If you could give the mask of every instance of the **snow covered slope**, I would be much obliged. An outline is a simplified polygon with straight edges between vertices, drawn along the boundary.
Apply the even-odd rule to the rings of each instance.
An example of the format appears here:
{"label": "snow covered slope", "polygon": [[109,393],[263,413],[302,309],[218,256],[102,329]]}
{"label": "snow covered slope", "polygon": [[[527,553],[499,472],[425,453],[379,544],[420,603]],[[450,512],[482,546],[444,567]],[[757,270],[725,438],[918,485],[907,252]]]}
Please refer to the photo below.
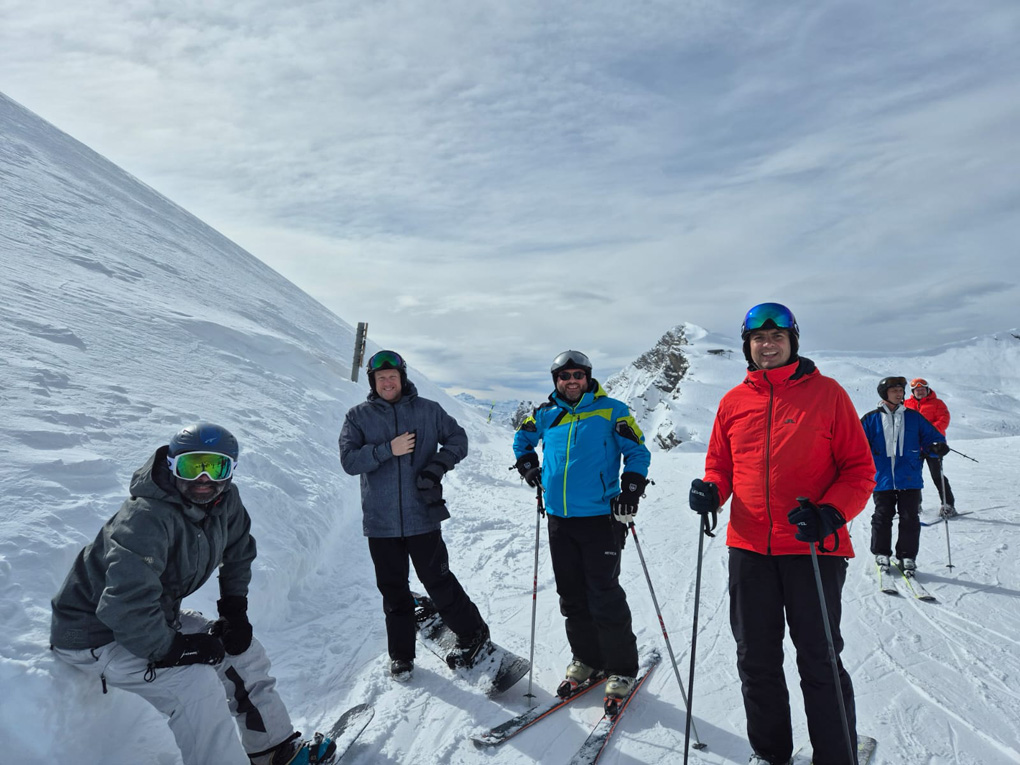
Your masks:
{"label": "snow covered slope", "polygon": [[[348,759],[355,765],[566,762],[599,716],[599,699],[580,702],[497,750],[477,751],[467,736],[525,708],[524,683],[497,700],[486,699],[455,679],[439,661],[421,651],[413,683],[397,686],[386,677],[383,618],[360,525],[357,484],[339,471],[335,442],[345,410],[365,396],[365,382],[349,383],[352,328],[215,232],[36,117],[0,97],[0,515],[0,731],[4,761],[171,765],[180,761],[164,721],[134,695],[101,689],[52,659],[46,649],[50,599],[76,554],[123,499],[129,474],[183,423],[198,417],[216,419],[236,432],[243,448],[237,482],[251,514],[260,549],[250,599],[255,630],[270,652],[282,694],[304,731],[324,725],[353,703],[373,702],[377,715]],[[901,372],[946,380],[956,423],[1002,419],[1001,438],[959,436],[954,445],[980,461],[946,458],[960,507],[976,511],[951,525],[923,529],[920,578],[940,600],[932,605],[878,594],[870,577],[867,510],[852,526],[856,548],[844,597],[845,660],[857,687],[859,730],[879,738],[877,765],[1020,762],[1020,578],[1016,414],[1017,368],[1007,338],[978,340],[923,357],[928,366]],[[528,655],[536,514],[534,496],[509,470],[511,432],[448,397],[411,370],[424,395],[439,399],[468,427],[472,454],[446,479],[453,517],[445,526],[453,566],[504,646]],[[686,683],[697,549],[697,519],[686,507],[687,487],[702,469],[702,455],[680,449],[653,456],[654,478],[637,520],[641,544]],[[696,732],[709,748],[691,761],[716,764],[746,762],[748,754],[727,614],[725,554],[721,536],[706,543],[695,704]],[[633,703],[602,760],[609,765],[682,762],[683,707],[672,669],[664,663]],[[542,532],[534,681],[539,700],[547,700],[569,658]],[[704,414],[743,373],[738,359],[694,359],[683,395]],[[624,555],[623,574],[640,642],[662,646],[662,637],[632,541]],[[833,373],[868,407],[879,363],[831,354]],[[791,650],[788,657],[797,737],[806,738]],[[186,603],[195,609],[213,609],[214,582]],[[972,395],[991,381],[1003,394],[995,407]],[[734,341],[706,336],[705,348],[733,347]],[[950,530],[954,570],[947,569],[946,528]]]}

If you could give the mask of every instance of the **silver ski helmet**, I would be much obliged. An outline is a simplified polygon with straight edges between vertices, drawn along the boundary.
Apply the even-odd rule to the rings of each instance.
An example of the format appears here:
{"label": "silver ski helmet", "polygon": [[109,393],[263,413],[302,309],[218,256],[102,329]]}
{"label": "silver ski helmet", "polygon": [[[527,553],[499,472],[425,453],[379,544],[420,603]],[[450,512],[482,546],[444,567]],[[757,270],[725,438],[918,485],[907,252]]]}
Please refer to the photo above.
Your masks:
{"label": "silver ski helmet", "polygon": [[557,355],[551,366],[551,370],[554,386],[555,386],[557,375],[560,371],[567,369],[579,369],[585,372],[587,377],[590,381],[592,374],[592,365],[589,359],[584,353],[574,350],[567,350]]}

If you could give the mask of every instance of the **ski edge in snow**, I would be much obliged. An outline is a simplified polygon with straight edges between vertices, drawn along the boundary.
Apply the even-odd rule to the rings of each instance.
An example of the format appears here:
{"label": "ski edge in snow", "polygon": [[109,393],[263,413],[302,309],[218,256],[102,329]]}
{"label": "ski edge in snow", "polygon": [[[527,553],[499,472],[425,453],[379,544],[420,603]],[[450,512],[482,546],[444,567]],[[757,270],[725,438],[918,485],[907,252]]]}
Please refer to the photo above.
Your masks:
{"label": "ski edge in snow", "polygon": [[486,731],[476,733],[471,736],[472,741],[479,747],[495,746],[503,743],[589,692],[605,681],[605,676],[600,674],[579,686],[577,690],[567,698],[561,698],[557,697],[544,706],[534,707]]}
{"label": "ski edge in snow", "polygon": [[907,587],[915,598],[922,601],[935,602],[937,601],[936,597],[929,592],[926,588],[917,581],[916,575],[910,576],[893,561],[890,565],[900,573]]}
{"label": "ski edge in snow", "polygon": [[346,711],[329,729],[325,734],[331,738],[336,744],[336,750],[332,762],[340,762],[374,717],[374,706],[367,704],[359,704]]}

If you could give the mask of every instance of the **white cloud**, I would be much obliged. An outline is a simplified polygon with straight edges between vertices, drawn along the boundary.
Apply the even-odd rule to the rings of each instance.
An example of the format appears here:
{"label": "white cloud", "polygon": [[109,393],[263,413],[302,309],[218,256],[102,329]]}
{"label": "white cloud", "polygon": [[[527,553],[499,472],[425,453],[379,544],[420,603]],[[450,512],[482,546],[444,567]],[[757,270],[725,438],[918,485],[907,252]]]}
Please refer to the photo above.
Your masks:
{"label": "white cloud", "polygon": [[[544,390],[546,361],[569,344],[599,355],[611,372],[643,351],[671,325],[685,320],[731,334],[748,306],[765,299],[783,300],[797,311],[808,347],[888,350],[919,347],[1014,326],[1018,292],[1013,245],[1019,238],[1014,175],[1020,153],[1020,63],[1014,39],[1020,12],[1014,3],[795,3],[780,10],[745,2],[606,4],[460,2],[430,9],[412,2],[179,4],[103,2],[80,6],[3,0],[0,63],[6,93],[111,159],[239,242],[348,321],[368,320],[373,337],[421,353],[421,370],[480,390],[523,375]],[[428,367],[429,338],[443,340],[442,362]]]}

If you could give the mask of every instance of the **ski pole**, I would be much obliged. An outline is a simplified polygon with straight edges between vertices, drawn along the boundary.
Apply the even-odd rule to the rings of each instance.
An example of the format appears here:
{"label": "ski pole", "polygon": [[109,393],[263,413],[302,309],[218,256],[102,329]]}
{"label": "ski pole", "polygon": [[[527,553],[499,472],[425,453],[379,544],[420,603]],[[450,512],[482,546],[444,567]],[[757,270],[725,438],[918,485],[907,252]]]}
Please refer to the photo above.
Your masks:
{"label": "ski pole", "polygon": [[977,463],[979,461],[950,447],[949,450],[960,455],[961,456],[966,458]]}
{"label": "ski pole", "polygon": [[[711,526],[706,513],[699,520],[699,542],[696,575],[695,597],[693,617],[691,649],[689,675],[690,701],[693,702],[695,671],[696,647],[698,628],[698,618],[700,603],[700,597],[703,550],[705,536],[714,537],[713,531],[717,523],[717,511],[712,511]],[[688,763],[690,740],[690,736],[693,725],[692,704],[687,702],[687,713],[685,725],[684,765]],[[697,750],[705,747],[700,741],[694,746]],[[698,740],[696,727],[694,730],[696,742]]]}
{"label": "ski pole", "polygon": [[525,696],[534,700],[535,696],[532,692],[534,666],[535,636],[536,630],[537,608],[538,575],[541,520],[545,514],[542,495],[542,487],[539,483],[536,488],[537,513],[536,517],[535,554],[533,582],[533,592],[530,661],[528,690]]}
{"label": "ski pole", "polygon": [[[947,551],[948,562],[947,567],[951,572],[954,567],[951,561],[951,551],[949,525],[949,518],[947,517],[942,521],[946,531]],[[942,459],[940,456],[939,461],[941,485],[942,490],[943,504],[945,504],[945,480]]]}
{"label": "ski pole", "polygon": [[[628,525],[632,534],[649,590],[671,662],[679,685],[682,698],[688,710],[690,709],[688,697],[685,692],[675,657],[654,590],[639,541],[634,521],[630,520]],[[705,745],[700,741],[695,728],[696,749],[704,749]]]}
{"label": "ski pole", "polygon": [[[842,722],[843,730],[849,756],[848,763],[857,763],[855,756],[839,674],[838,664],[821,577],[816,550],[813,542],[809,546],[817,589],[822,613],[824,627],[828,650]],[[811,505],[810,500],[799,496],[798,501],[802,507]]]}

